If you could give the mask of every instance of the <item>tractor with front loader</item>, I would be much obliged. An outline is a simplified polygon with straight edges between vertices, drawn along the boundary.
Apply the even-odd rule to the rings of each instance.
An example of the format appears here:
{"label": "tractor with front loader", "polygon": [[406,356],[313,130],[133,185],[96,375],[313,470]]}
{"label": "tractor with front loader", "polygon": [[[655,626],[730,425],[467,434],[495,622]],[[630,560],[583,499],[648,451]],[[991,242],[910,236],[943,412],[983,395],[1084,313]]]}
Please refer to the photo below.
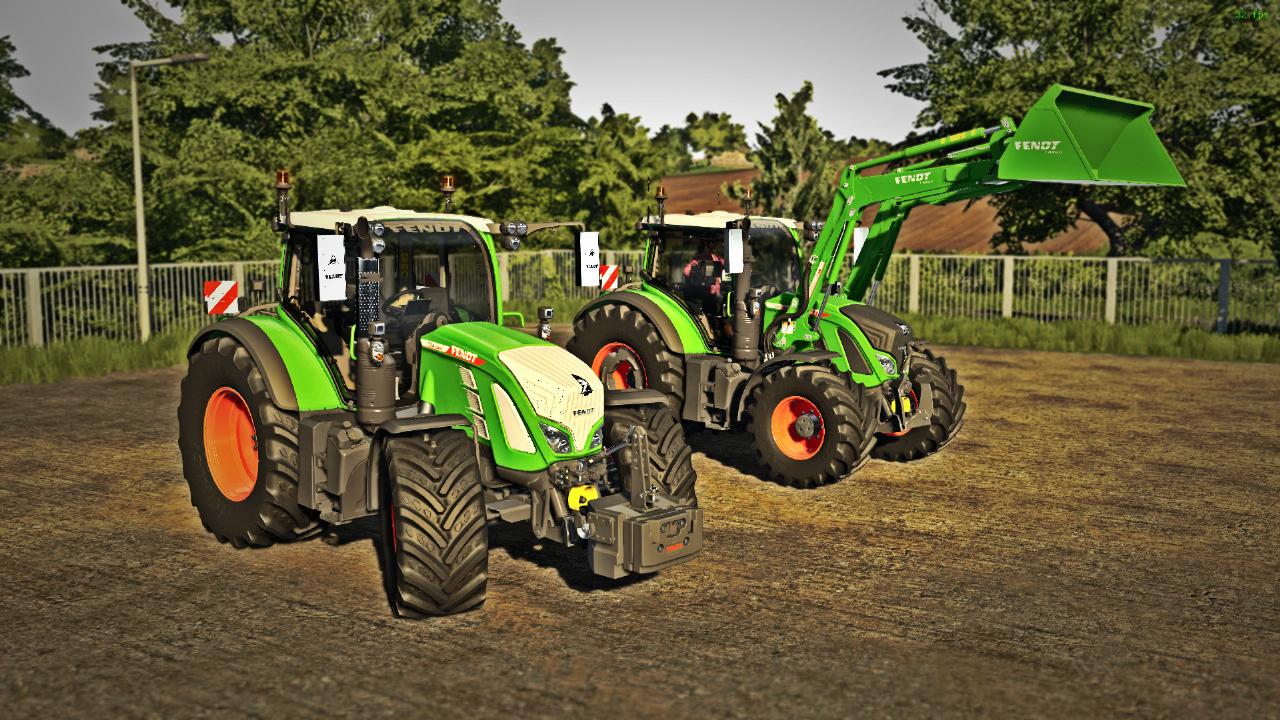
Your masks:
{"label": "tractor with front loader", "polygon": [[189,368],[181,388],[179,445],[192,500],[205,527],[218,539],[239,548],[307,538],[360,518],[379,516],[384,577],[392,611],[403,618],[450,614],[477,607],[485,600],[489,524],[527,521],[535,538],[583,548],[592,571],[608,578],[659,571],[694,558],[701,550],[703,521],[696,500],[690,449],[662,394],[652,390],[606,390],[590,368],[564,349],[500,321],[524,318],[504,312],[496,244],[514,252],[528,234],[560,227],[582,235],[581,224],[504,222],[450,213],[425,213],[380,207],[365,210],[290,212],[287,172],[277,178],[278,208],[274,224],[283,242],[279,301],[221,320],[200,331],[189,349]]}
{"label": "tractor with front loader", "polygon": [[[1183,181],[1149,123],[1152,105],[1055,84],[1032,106],[1019,126],[1007,116],[994,127],[972,129],[854,164],[842,170],[826,221],[805,222],[721,213],[669,217],[663,210],[663,190],[658,190],[659,214],[640,221],[647,240],[640,281],[597,297],[577,314],[569,347],[611,388],[660,389],[686,426],[749,431],[761,462],[773,478],[794,486],[811,487],[847,477],[871,458],[908,462],[938,452],[955,438],[964,420],[963,386],[945,359],[917,340],[908,324],[873,305],[877,286],[884,277],[899,229],[912,209],[1010,192],[1034,182],[1182,186]],[[802,240],[814,242],[806,254]],[[853,265],[845,276],[846,257]]]}

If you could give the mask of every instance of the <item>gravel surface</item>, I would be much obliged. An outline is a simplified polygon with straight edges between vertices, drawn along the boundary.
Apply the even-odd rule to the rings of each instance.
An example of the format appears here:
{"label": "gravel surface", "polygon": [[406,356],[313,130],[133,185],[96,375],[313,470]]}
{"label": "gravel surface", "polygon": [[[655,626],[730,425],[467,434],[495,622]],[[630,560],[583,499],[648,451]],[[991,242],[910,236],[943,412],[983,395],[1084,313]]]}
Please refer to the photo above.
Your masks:
{"label": "gravel surface", "polygon": [[243,552],[219,544],[202,530],[182,479],[176,444],[177,369],[0,389],[0,524],[4,652],[0,653],[0,717],[311,717],[330,715],[453,717],[938,717],[1275,717],[1280,699],[1280,366],[946,348],[967,389],[967,425],[949,449],[915,464],[872,463],[842,483],[806,492],[761,481],[747,437],[705,433],[692,436],[708,545],[699,559],[656,576],[613,582],[595,579],[575,551],[535,544],[524,525],[492,528],[488,604],[461,617],[418,622],[394,621],[386,606],[369,523],[344,528],[338,547],[315,541]]}

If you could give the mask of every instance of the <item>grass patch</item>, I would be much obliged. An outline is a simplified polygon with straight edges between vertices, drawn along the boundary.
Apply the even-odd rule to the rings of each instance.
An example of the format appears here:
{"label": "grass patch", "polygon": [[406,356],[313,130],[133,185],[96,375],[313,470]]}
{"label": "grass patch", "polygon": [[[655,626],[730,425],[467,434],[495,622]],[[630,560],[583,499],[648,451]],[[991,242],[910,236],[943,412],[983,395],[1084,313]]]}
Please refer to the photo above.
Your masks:
{"label": "grass patch", "polygon": [[[908,316],[903,319],[912,324],[916,335],[936,344],[1012,349],[1190,358],[1194,359],[1280,363],[1280,336],[1260,334],[1216,334],[1199,329],[1168,326],[1114,326],[1103,323],[1078,321],[1043,323],[1025,319],[981,319]],[[49,383],[76,377],[91,377],[121,371],[181,366],[194,331],[186,330],[156,335],[148,344],[93,338],[51,344],[43,349],[23,347],[0,349],[0,385],[23,383]],[[584,301],[560,298],[550,303],[556,308],[554,323],[567,324]],[[528,327],[536,325],[535,303],[512,303],[524,312]]]}
{"label": "grass patch", "polygon": [[126,340],[112,340],[104,338],[89,338],[66,342],[52,343],[43,348],[21,347],[0,349],[0,385],[24,383],[49,383],[76,377],[91,377],[119,371],[170,367],[182,364],[185,360],[185,351],[195,332],[188,330],[155,335],[146,345]]}
{"label": "grass patch", "polygon": [[1261,334],[1216,334],[1201,329],[1172,326],[1128,326],[1082,321],[1044,323],[1018,318],[980,319],[909,316],[903,318],[911,324],[917,336],[938,344],[1013,349],[1026,349],[1071,352],[1190,358],[1194,359],[1280,363],[1280,336]]}
{"label": "grass patch", "polygon": [[[567,298],[561,297],[539,301],[514,300],[504,303],[504,312],[522,312],[526,323],[524,327],[532,327],[537,325],[537,307],[548,306],[553,309],[552,324],[571,324],[577,312],[590,300],[585,298]],[[507,325],[514,326],[513,321]]]}

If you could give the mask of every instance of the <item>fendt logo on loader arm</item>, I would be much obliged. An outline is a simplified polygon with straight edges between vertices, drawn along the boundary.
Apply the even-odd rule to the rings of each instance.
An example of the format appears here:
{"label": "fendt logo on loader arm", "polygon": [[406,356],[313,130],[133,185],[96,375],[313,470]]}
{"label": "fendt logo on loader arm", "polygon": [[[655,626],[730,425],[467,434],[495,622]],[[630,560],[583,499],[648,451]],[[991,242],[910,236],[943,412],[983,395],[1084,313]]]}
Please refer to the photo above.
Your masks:
{"label": "fendt logo on loader arm", "polygon": [[932,170],[928,172],[925,172],[903,175],[895,177],[895,184],[904,184],[922,182],[927,182],[932,174]]}
{"label": "fendt logo on loader arm", "polygon": [[1052,141],[1015,141],[1014,144],[1016,150],[1033,150],[1044,151],[1050,154],[1060,154],[1058,147],[1062,141],[1054,140]]}

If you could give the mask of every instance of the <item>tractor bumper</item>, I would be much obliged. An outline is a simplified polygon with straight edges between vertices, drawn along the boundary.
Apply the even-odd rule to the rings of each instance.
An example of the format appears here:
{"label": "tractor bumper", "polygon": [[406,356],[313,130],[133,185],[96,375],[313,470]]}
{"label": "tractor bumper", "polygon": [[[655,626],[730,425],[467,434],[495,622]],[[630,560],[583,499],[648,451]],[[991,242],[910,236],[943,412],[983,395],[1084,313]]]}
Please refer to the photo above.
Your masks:
{"label": "tractor bumper", "polygon": [[615,579],[631,574],[652,573],[693,559],[702,549],[703,517],[699,508],[678,504],[664,497],[658,497],[651,508],[644,510],[633,507],[625,496],[620,493],[590,502],[587,520],[590,528],[588,547],[589,563],[596,574]]}

